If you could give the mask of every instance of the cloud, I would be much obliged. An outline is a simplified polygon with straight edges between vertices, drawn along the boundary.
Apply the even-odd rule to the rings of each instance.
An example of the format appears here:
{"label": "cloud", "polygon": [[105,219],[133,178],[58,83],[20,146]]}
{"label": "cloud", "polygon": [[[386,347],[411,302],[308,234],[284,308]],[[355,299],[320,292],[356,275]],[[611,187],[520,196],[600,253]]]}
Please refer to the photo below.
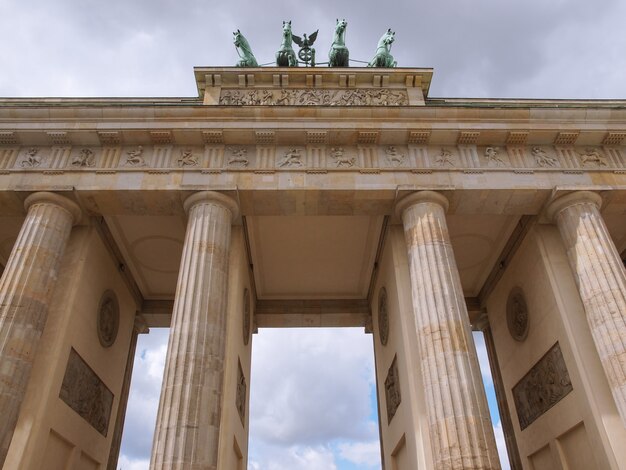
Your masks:
{"label": "cloud", "polygon": [[[335,460],[339,452],[329,445],[333,442],[341,442],[341,455],[345,460],[358,462],[357,451],[367,451],[367,462],[380,466],[380,455],[378,448],[378,429],[375,410],[371,409],[374,390],[373,349],[371,336],[364,334],[362,329],[312,329],[262,330],[253,339],[253,371],[251,381],[251,434],[250,467],[266,470],[299,469],[337,469]],[[168,329],[152,329],[149,335],[140,335],[137,349],[120,461],[124,469],[146,469],[149,461],[167,346]]]}
{"label": "cloud", "polygon": [[510,470],[510,464],[504,435],[501,421],[498,421],[494,426],[494,432],[496,440],[497,447],[502,470]]}
{"label": "cloud", "polygon": [[279,48],[282,21],[291,19],[295,34],[320,30],[316,45],[318,62],[326,61],[337,16],[348,20],[347,41],[351,58],[368,61],[372,56],[379,38],[388,27],[397,32],[392,51],[401,66],[435,68],[431,96],[601,98],[626,96],[626,83],[622,78],[626,60],[622,20],[626,15],[626,2],[605,0],[601,7],[584,0],[530,0],[523,2],[504,2],[500,0],[443,0],[439,2],[420,2],[400,0],[388,5],[375,0],[343,1],[320,0],[305,7],[300,3],[277,0],[260,4],[246,0],[232,0],[226,3],[207,0],[132,0],[87,1],[4,0],[0,5],[0,17],[9,19],[0,30],[0,60],[4,67],[0,80],[0,96],[193,96],[197,93],[191,67],[199,65],[234,65],[237,57],[232,41],[232,31],[240,29],[249,40],[259,63],[273,62],[275,51]]}
{"label": "cloud", "polygon": [[365,335],[361,329],[346,329],[339,333],[330,329],[296,329],[292,330],[262,330],[253,340],[253,369],[251,383],[251,433],[268,443],[287,445],[299,444],[318,445],[336,439],[370,439],[377,435],[377,423],[369,419],[372,415],[370,395],[374,391],[373,350],[371,337]]}
{"label": "cloud", "polygon": [[[131,468],[144,469],[142,462],[149,461],[152,444],[152,438],[156,420],[166,354],[169,329],[159,328],[152,328],[149,334],[139,336],[133,369],[133,373],[124,429],[120,462],[122,458],[133,464]],[[122,469],[127,470],[125,465]]]}
{"label": "cloud", "polygon": [[493,379],[491,373],[487,351],[486,346],[484,340],[483,334],[479,332],[473,332],[473,337],[477,353],[482,379],[486,387],[490,387],[493,388]]}
{"label": "cloud", "polygon": [[124,455],[122,455],[118,462],[117,468],[121,470],[145,470],[149,468],[149,459],[130,459]]}
{"label": "cloud", "polygon": [[343,443],[339,445],[339,453],[342,459],[346,460],[354,464],[362,466],[362,468],[380,468],[380,442],[376,440],[377,441],[349,443]]}
{"label": "cloud", "polygon": [[337,470],[334,453],[329,448],[322,446],[309,447],[305,446],[293,446],[286,449],[282,449],[278,452],[266,456],[262,461],[250,460],[248,466],[250,470]]}
{"label": "cloud", "polygon": [[[251,433],[249,469],[254,470],[279,470],[295,468],[309,470],[342,468],[340,462],[344,461],[363,469],[380,468],[380,452],[375,409],[371,409],[375,390],[372,338],[360,329],[298,329],[282,330],[262,329],[253,339],[253,367],[251,383]],[[146,470],[148,466],[166,353],[169,330],[152,328],[150,334],[139,337],[119,468],[126,470]],[[495,425],[496,440],[504,468],[508,465],[501,423]],[[485,366],[486,352],[481,337],[475,338],[480,361]],[[488,373],[483,380],[491,380]]]}

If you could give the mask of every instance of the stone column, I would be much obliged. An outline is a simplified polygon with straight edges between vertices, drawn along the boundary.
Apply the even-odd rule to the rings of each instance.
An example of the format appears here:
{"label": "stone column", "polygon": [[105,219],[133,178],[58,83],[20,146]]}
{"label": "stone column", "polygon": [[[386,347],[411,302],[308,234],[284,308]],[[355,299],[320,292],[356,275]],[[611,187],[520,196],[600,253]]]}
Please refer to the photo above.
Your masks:
{"label": "stone column", "polygon": [[75,203],[60,195],[46,192],[39,192],[26,197],[25,204],[27,214],[0,281],[0,468],[4,463],[17,421],[20,408],[28,383],[38,343],[46,322],[49,303],[52,297],[63,255],[73,224],[80,219],[81,211]]}
{"label": "stone column", "polygon": [[487,353],[497,401],[510,465],[511,470],[522,470],[523,468],[521,459],[515,436],[513,424],[506,396],[506,390],[501,373],[494,340],[491,328],[487,314],[483,313],[474,325],[477,329],[483,333]]}
{"label": "stone column", "polygon": [[217,470],[217,463],[224,368],[228,265],[231,236],[231,223],[237,212],[237,204],[228,197],[216,192],[207,191],[193,194],[183,204],[189,216],[178,281],[165,369],[151,460],[150,469],[192,469]]}
{"label": "stone column", "polygon": [[118,407],[113,435],[108,459],[107,470],[117,470],[117,464],[118,462],[127,408],[136,348],[139,334],[145,334],[149,333],[149,329],[144,318],[141,314],[137,314],[135,317],[127,358],[123,382]]}
{"label": "stone column", "polygon": [[579,191],[558,198],[548,206],[548,216],[555,220],[561,234],[576,283],[578,287],[590,329],[622,421],[626,426],[626,271],[601,215],[599,209],[603,200],[598,194],[587,191]]}
{"label": "stone column", "polygon": [[407,246],[413,306],[426,399],[430,438],[432,443],[433,461],[436,469],[500,469],[493,430],[475,348],[471,334],[470,324],[459,275],[449,237],[445,214],[449,201],[442,195],[429,190],[409,194],[398,203],[397,212],[402,218]]}

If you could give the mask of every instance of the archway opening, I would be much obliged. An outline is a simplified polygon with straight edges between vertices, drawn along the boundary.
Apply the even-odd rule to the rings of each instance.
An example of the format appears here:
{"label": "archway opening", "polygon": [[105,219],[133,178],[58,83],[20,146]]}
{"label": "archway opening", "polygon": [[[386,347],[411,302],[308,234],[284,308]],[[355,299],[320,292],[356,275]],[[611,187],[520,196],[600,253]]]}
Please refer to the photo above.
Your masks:
{"label": "archway opening", "polygon": [[248,470],[273,469],[297,469],[378,470],[381,466],[373,345],[371,336],[364,334],[362,328],[296,328],[292,329],[260,329],[253,342],[250,408],[250,440]]}

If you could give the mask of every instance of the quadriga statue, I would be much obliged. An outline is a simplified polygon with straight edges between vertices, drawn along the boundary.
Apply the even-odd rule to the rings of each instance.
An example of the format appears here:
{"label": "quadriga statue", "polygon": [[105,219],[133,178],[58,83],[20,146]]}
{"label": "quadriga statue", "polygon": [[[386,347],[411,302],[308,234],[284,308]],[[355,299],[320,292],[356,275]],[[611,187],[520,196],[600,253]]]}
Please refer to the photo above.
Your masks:
{"label": "quadriga statue", "polygon": [[293,39],[291,25],[291,21],[287,22],[283,21],[283,29],[282,40],[280,49],[276,53],[276,65],[280,67],[297,67],[298,65],[296,54],[292,47]]}
{"label": "quadriga statue", "polygon": [[234,44],[236,48],[238,54],[240,58],[236,65],[238,67],[258,67],[257,61],[253,54],[250,46],[248,42],[239,29],[233,33],[234,37]]}
{"label": "quadriga statue", "polygon": [[329,53],[329,67],[349,67],[349,51],[345,44],[345,38],[347,23],[346,19],[338,20],[337,18],[333,41]]}
{"label": "quadriga statue", "polygon": [[378,67],[391,68],[396,67],[397,63],[390,53],[391,46],[395,39],[395,33],[388,29],[386,33],[380,38],[374,58],[369,62],[368,67]]}

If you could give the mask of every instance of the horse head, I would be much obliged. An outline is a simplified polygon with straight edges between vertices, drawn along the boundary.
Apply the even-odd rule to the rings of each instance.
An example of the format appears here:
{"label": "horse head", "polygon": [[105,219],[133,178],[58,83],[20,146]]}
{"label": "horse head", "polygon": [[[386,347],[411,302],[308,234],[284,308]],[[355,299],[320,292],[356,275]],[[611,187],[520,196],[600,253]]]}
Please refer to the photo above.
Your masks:
{"label": "horse head", "polygon": [[242,35],[241,36],[240,30],[235,31],[237,32],[233,32],[234,38],[233,37],[234,44],[236,47],[240,47]]}
{"label": "horse head", "polygon": [[336,31],[339,33],[341,33],[346,29],[347,25],[347,21],[344,19],[341,20],[337,19],[336,20]]}
{"label": "horse head", "polygon": [[389,45],[391,45],[395,40],[395,32],[392,32],[390,28],[389,28],[387,32],[385,33],[384,38],[384,44]]}

